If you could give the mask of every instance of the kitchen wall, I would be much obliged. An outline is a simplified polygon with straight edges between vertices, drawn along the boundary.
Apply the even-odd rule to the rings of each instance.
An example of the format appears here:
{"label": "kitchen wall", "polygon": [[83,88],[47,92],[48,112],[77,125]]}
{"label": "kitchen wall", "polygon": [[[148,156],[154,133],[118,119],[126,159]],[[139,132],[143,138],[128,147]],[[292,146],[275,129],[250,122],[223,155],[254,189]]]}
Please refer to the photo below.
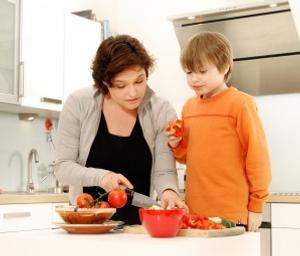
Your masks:
{"label": "kitchen wall", "polygon": [[[186,99],[192,95],[192,93],[187,86],[184,75],[179,64],[179,53],[180,49],[173,28],[172,23],[167,20],[167,17],[174,15],[193,12],[246,4],[265,2],[271,3],[284,1],[229,0],[212,0],[208,1],[184,0],[167,0],[163,1],[157,0],[150,1],[130,0],[114,0],[112,5],[105,5],[101,2],[95,2],[94,9],[96,13],[111,20],[113,31],[118,34],[126,33],[135,36],[141,40],[149,51],[153,54],[156,59],[156,69],[150,78],[149,84],[158,94],[167,99],[174,105],[179,115]],[[265,128],[270,150],[273,174],[273,179],[271,187],[271,191],[283,191],[296,190],[300,191],[300,152],[299,148],[300,142],[300,98],[300,94],[294,94],[292,95],[283,95],[259,97],[257,99],[260,114]]]}
{"label": "kitchen wall", "polygon": [[[48,179],[43,183],[41,183],[42,178],[48,174],[48,165],[51,164],[54,158],[53,147],[47,142],[44,124],[44,118],[38,118],[33,121],[20,121],[17,114],[15,114],[0,112],[0,188],[6,191],[13,191],[24,190],[26,189],[27,175],[27,162],[29,151],[33,148],[37,149],[39,156],[39,163],[35,164],[32,160],[33,172],[33,179],[37,189],[42,190],[46,190],[48,185]],[[55,130],[52,135],[55,136]]]}

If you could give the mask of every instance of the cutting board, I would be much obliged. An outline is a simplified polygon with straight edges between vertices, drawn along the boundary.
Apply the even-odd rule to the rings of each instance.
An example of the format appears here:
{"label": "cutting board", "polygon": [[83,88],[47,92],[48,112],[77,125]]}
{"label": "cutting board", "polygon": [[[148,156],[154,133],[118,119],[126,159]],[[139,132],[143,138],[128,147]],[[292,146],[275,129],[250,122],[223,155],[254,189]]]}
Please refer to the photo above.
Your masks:
{"label": "cutting board", "polygon": [[[232,236],[239,235],[245,233],[245,228],[240,226],[236,227],[217,230],[211,230],[191,229],[182,229],[178,232],[177,236],[196,237],[217,237]],[[126,226],[122,229],[124,233],[137,234],[147,234],[147,232],[143,226],[141,225],[129,225],[131,226]]]}

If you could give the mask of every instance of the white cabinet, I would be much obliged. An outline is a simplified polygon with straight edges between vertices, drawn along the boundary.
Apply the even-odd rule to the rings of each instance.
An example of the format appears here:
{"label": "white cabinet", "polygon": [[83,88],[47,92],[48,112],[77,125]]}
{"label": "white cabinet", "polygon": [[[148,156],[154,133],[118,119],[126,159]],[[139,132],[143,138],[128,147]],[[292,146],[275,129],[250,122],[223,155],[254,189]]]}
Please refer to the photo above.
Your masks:
{"label": "white cabinet", "polygon": [[50,229],[56,227],[55,222],[63,222],[62,218],[55,212],[55,207],[59,205],[70,205],[67,203],[35,203],[31,204],[14,204],[0,205],[0,232],[20,231],[27,230]]}
{"label": "white cabinet", "polygon": [[55,223],[62,222],[63,222],[63,220],[57,212],[56,213],[55,207],[58,206],[67,206],[70,204],[68,203],[52,203],[52,227],[56,227]]}
{"label": "white cabinet", "polygon": [[19,22],[15,22],[19,20],[19,0],[1,0],[0,3],[0,102],[11,103],[18,103],[18,75],[19,53]]}
{"label": "white cabinet", "polygon": [[289,5],[290,5],[294,20],[298,33],[298,36],[300,40],[300,4],[299,0],[289,0]]}
{"label": "white cabinet", "polygon": [[300,232],[300,204],[282,203],[272,203],[272,218],[272,256],[283,256],[287,255],[292,256],[299,256]]}
{"label": "white cabinet", "polygon": [[20,63],[21,61],[20,80],[20,86],[21,106],[45,109],[61,111],[63,96],[63,67],[64,35],[64,12],[49,1],[23,0],[21,8],[21,34],[20,38],[21,42]]}
{"label": "white cabinet", "polygon": [[47,110],[59,113],[64,102],[70,93],[82,87],[93,85],[92,73],[90,68],[98,47],[101,41],[101,24],[66,12],[50,0],[37,1],[33,0],[0,0],[0,102],[17,104],[0,105],[0,109],[5,111],[20,112],[24,109],[36,112],[43,113]]}
{"label": "white cabinet", "polygon": [[74,91],[83,87],[90,86],[93,84],[91,65],[95,56],[96,52],[101,41],[101,28],[100,23],[93,21],[87,19],[73,14],[65,14],[65,39],[64,62],[64,100],[66,100],[70,93]]}
{"label": "white cabinet", "polygon": [[26,230],[45,229],[52,228],[52,203],[41,203],[39,204],[18,204],[0,205],[0,232],[17,231]]}

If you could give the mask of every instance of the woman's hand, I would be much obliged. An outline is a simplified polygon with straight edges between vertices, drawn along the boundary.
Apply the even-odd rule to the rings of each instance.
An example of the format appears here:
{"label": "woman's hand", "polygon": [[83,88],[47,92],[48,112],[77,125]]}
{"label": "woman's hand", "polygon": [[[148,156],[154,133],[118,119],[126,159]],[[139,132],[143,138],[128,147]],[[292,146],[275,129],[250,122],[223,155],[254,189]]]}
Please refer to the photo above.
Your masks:
{"label": "woman's hand", "polygon": [[170,189],[166,189],[162,194],[161,201],[161,205],[163,208],[167,208],[167,207],[171,208],[175,208],[175,207],[179,208],[183,208],[186,209],[187,214],[189,210],[187,206],[179,197],[177,193]]}
{"label": "woman's hand", "polygon": [[100,183],[100,187],[101,187],[107,192],[109,192],[113,190],[121,188],[120,187],[120,185],[123,185],[129,188],[129,189],[133,189],[133,186],[127,178],[121,174],[110,172],[103,177]]}
{"label": "woman's hand", "polygon": [[176,137],[175,134],[175,130],[173,129],[167,130],[166,128],[165,135],[166,133],[168,143],[170,147],[175,148],[177,147],[182,139],[182,137]]}

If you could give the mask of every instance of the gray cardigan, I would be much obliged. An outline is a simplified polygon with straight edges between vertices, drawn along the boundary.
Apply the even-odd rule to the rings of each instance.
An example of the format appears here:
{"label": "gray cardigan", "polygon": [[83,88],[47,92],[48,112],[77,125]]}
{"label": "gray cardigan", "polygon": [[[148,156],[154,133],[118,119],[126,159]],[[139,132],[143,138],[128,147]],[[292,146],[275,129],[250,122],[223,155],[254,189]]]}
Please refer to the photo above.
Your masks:
{"label": "gray cardigan", "polygon": [[[97,132],[100,120],[103,98],[103,94],[99,93],[98,90],[92,87],[88,87],[79,90],[70,95],[65,104],[61,113],[55,143],[55,160],[54,169],[57,179],[64,184],[69,185],[70,193],[69,199],[72,204],[76,204],[76,198],[82,191],[82,186],[99,186],[100,182],[104,175],[111,171],[108,170],[85,167],[89,152]],[[159,197],[164,190],[169,188],[178,193],[178,181],[174,158],[172,153],[167,144],[167,139],[165,135],[165,128],[169,121],[175,120],[177,117],[175,111],[168,102],[156,96],[152,90],[148,87],[143,100],[138,110],[138,116],[143,132],[144,136],[152,155],[151,185],[151,189],[150,193],[152,197],[157,193]]]}

